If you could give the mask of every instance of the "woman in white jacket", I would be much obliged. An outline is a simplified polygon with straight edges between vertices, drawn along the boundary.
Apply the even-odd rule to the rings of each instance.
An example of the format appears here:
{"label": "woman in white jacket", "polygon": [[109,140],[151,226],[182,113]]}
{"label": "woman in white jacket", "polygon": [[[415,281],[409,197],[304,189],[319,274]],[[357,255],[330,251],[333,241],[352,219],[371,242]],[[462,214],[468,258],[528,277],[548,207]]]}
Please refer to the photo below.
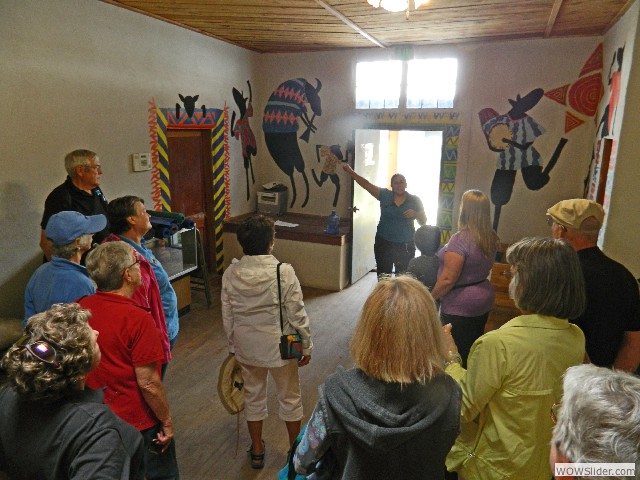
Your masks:
{"label": "woman in white jacket", "polygon": [[273,248],[275,229],[273,220],[257,214],[243,222],[237,230],[238,241],[243,248],[244,256],[238,261],[234,259],[223,275],[221,295],[223,323],[228,340],[229,352],[234,354],[242,369],[244,382],[245,414],[252,443],[249,450],[252,468],[258,469],[263,468],[265,447],[262,438],[262,424],[267,415],[267,374],[270,373],[278,391],[279,417],[285,421],[290,444],[294,442],[299,432],[303,415],[302,403],[299,383],[298,368],[307,365],[311,358],[312,345],[308,317],[305,310],[300,284],[291,265],[282,263],[280,267],[282,306],[285,334],[297,332],[302,337],[303,357],[298,360],[282,360],[280,354],[279,345],[281,336],[277,276],[277,266],[280,262],[271,254]]}

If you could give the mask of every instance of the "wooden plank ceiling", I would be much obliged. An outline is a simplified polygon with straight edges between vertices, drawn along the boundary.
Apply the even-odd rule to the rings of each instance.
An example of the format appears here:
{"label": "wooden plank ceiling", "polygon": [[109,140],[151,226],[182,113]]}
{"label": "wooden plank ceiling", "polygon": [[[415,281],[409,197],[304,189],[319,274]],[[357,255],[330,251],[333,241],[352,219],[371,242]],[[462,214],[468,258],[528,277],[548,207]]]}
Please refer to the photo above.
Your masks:
{"label": "wooden plank ceiling", "polygon": [[369,5],[366,0],[102,0],[108,3],[159,19],[261,53],[296,52],[371,47],[377,48],[407,45],[422,45],[522,38],[544,38],[603,35],[629,8],[634,0],[432,0],[415,11],[412,6],[408,18],[405,12],[393,13]]}

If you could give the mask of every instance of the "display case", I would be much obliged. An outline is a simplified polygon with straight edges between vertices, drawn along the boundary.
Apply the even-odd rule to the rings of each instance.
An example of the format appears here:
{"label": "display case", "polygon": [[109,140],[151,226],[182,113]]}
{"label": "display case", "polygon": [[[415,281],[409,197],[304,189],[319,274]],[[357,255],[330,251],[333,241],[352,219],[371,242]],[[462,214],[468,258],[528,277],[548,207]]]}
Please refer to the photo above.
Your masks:
{"label": "display case", "polygon": [[189,309],[191,302],[191,278],[190,273],[194,271],[198,268],[198,258],[196,228],[189,228],[180,230],[166,239],[161,239],[153,238],[146,241],[146,246],[151,249],[153,253],[161,263],[167,273],[178,298],[178,309],[180,313],[186,313]]}

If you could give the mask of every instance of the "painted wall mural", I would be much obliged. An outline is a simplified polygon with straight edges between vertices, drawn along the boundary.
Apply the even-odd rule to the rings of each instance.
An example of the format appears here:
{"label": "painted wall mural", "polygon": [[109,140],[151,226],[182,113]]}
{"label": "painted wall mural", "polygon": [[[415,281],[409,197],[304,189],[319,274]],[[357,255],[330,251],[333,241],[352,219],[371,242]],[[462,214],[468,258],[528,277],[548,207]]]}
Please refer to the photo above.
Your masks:
{"label": "painted wall mural", "polygon": [[256,140],[250,125],[249,120],[253,116],[252,95],[251,83],[247,81],[249,96],[244,98],[244,93],[235,88],[232,89],[232,94],[239,112],[239,117],[236,123],[236,114],[235,109],[232,113],[231,124],[231,135],[241,142],[246,181],[246,197],[248,201],[250,197],[249,169],[251,173],[251,183],[255,185],[255,180],[251,157],[256,156],[257,152]]}
{"label": "painted wall mural", "polygon": [[[229,130],[227,105],[222,109],[207,109],[204,105],[199,110],[195,106],[198,95],[192,97],[184,97],[184,111],[176,105],[176,109],[156,107],[154,98],[150,99],[149,118],[148,122],[152,160],[151,192],[155,210],[171,212],[171,203],[169,165],[170,160],[167,137],[167,129],[205,129],[211,131],[211,150],[213,181],[213,192],[216,272],[222,273],[223,260],[222,227],[223,219],[230,217],[229,172],[229,158],[228,135]],[[193,102],[193,110],[191,110],[191,100],[185,102],[186,98],[191,98]]]}
{"label": "painted wall mural", "polygon": [[323,145],[316,145],[316,156],[318,163],[322,163],[320,171],[320,177],[318,177],[314,169],[312,169],[312,175],[314,180],[318,187],[322,187],[328,178],[335,185],[335,192],[332,206],[337,207],[340,191],[340,178],[337,172],[342,171],[340,164],[344,162],[352,162],[355,152],[354,142],[348,141],[346,145],[344,154],[340,145],[333,145],[329,146]]}
{"label": "painted wall mural", "polygon": [[595,119],[599,102],[603,94],[603,88],[601,78],[601,73],[603,66],[603,45],[599,44],[584,64],[576,81],[547,91],[544,96],[567,107],[565,113],[565,134],[584,123],[587,119]]}
{"label": "painted wall mural", "polygon": [[612,62],[609,71],[608,79],[609,93],[609,100],[605,108],[601,119],[598,125],[599,139],[610,135],[614,129],[614,125],[620,94],[622,78],[621,72],[625,46],[617,49],[613,56]]}
{"label": "painted wall mural", "polygon": [[493,227],[497,232],[502,207],[510,201],[517,172],[520,169],[525,185],[531,190],[538,190],[542,188],[548,183],[550,178],[549,174],[556,164],[567,141],[567,138],[561,138],[553,154],[545,168],[540,154],[533,146],[535,140],[545,133],[545,129],[532,118],[527,112],[537,105],[544,93],[543,89],[537,88],[522,97],[518,94],[515,100],[508,100],[512,108],[504,114],[500,114],[491,108],[485,108],[479,112],[480,121],[489,149],[499,154],[491,187],[491,200],[494,205],[494,214]]}
{"label": "painted wall mural", "polygon": [[[294,169],[302,175],[306,190],[301,207],[305,207],[309,199],[309,183],[305,170],[305,162],[299,147],[297,134],[299,127],[299,119],[307,128],[298,138],[308,143],[311,133],[316,132],[317,128],[313,123],[316,116],[321,116],[322,112],[319,93],[323,84],[316,78],[316,87],[303,78],[296,78],[284,82],[277,87],[270,96],[265,109],[263,119],[263,130],[268,151],[277,165],[290,179],[292,194],[290,208],[295,204],[297,193],[294,178]],[[308,116],[307,105],[311,108],[312,116]]]}
{"label": "painted wall mural", "polygon": [[585,197],[602,203],[607,209],[611,191],[612,182],[608,180],[609,173],[615,169],[615,161],[617,153],[617,138],[615,132],[615,122],[618,111],[617,107],[620,95],[622,79],[622,70],[625,46],[624,45],[614,51],[608,73],[608,100],[605,106],[596,130],[596,139],[588,174],[585,180]]}

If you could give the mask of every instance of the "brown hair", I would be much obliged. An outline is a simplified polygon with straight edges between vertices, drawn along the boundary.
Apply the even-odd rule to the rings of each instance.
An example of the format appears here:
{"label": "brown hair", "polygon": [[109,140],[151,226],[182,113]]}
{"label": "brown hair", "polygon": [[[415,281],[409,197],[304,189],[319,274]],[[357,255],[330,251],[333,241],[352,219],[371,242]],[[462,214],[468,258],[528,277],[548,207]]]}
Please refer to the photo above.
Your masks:
{"label": "brown hair", "polygon": [[417,382],[424,383],[443,371],[443,363],[445,359],[445,346],[440,321],[433,298],[422,283],[408,276],[382,279],[377,285],[366,301],[352,338],[350,347],[355,366],[371,377],[378,380],[406,384]]}
{"label": "brown hair", "polygon": [[576,318],[582,314],[586,305],[586,296],[583,274],[576,251],[569,243],[562,239],[540,238],[525,238],[508,247],[506,255],[507,262],[513,267],[514,275],[509,286],[509,294],[519,308],[528,312],[568,319]]}
{"label": "brown hair", "polygon": [[238,227],[237,234],[237,238],[242,248],[245,255],[267,255],[269,252],[269,247],[274,238],[275,232],[275,228],[273,219],[260,215],[256,215],[247,219]]}
{"label": "brown hair", "polygon": [[468,230],[473,236],[476,243],[485,257],[494,256],[498,242],[498,237],[491,225],[490,204],[488,197],[481,190],[467,190],[462,196],[458,224],[459,230]]}

